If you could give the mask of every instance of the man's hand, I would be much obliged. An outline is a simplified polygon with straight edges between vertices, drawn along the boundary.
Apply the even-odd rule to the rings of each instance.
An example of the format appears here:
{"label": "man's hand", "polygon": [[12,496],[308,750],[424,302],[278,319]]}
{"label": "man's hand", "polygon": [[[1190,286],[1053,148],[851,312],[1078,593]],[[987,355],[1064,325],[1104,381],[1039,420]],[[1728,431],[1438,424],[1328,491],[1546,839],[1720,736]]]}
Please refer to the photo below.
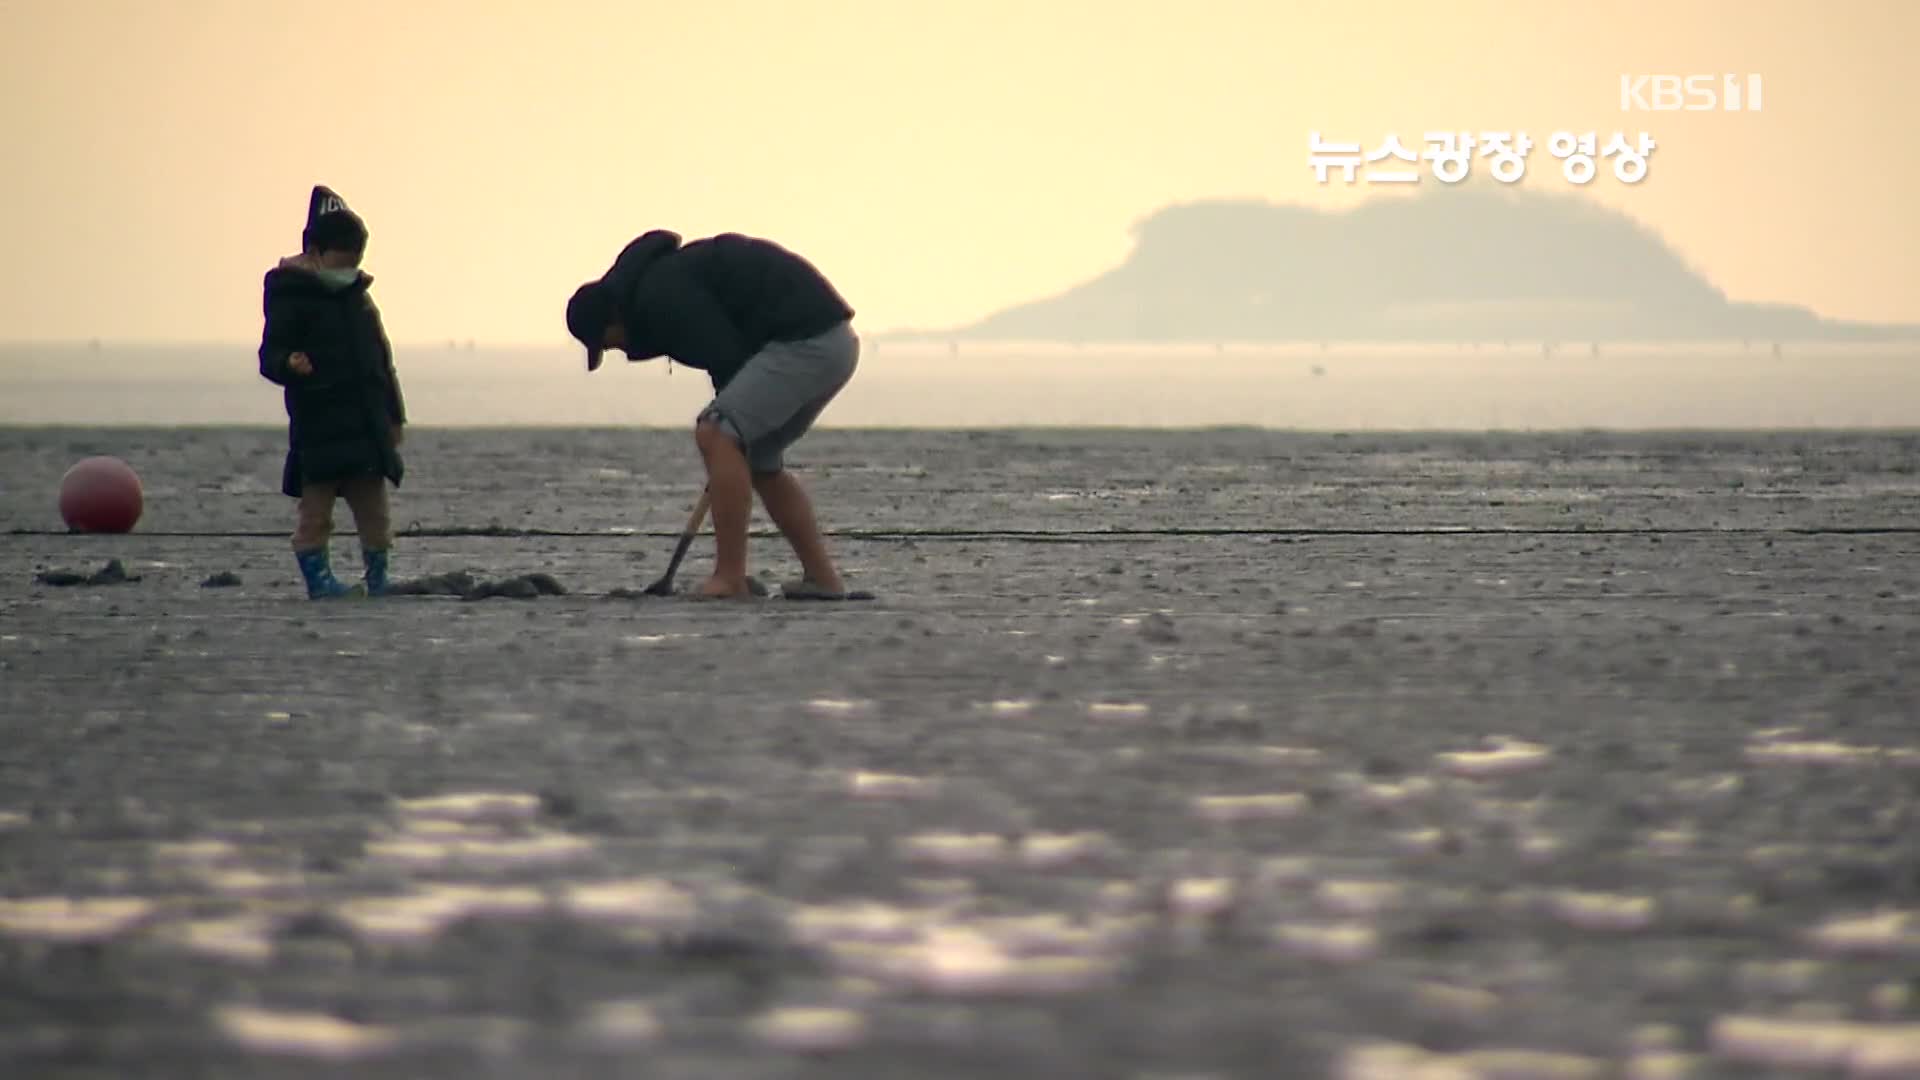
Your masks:
{"label": "man's hand", "polygon": [[299,376],[310,376],[313,372],[313,366],[311,360],[304,352],[297,351],[290,354],[287,365],[290,370]]}
{"label": "man's hand", "polygon": [[391,445],[396,449],[400,447],[404,440],[404,425],[395,423],[390,426],[391,434]]}

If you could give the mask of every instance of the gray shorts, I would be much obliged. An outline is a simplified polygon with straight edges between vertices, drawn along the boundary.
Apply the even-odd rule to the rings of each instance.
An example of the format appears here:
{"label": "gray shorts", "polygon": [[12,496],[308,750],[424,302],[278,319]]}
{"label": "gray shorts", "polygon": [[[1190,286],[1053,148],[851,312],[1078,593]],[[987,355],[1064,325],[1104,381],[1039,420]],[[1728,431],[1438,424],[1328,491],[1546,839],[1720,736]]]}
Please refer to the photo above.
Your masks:
{"label": "gray shorts", "polygon": [[742,445],[753,473],[774,473],[784,468],[783,452],[805,433],[851,377],[858,363],[859,341],[849,323],[844,322],[815,337],[797,341],[770,343],[750,359],[701,413],[697,422],[717,424]]}

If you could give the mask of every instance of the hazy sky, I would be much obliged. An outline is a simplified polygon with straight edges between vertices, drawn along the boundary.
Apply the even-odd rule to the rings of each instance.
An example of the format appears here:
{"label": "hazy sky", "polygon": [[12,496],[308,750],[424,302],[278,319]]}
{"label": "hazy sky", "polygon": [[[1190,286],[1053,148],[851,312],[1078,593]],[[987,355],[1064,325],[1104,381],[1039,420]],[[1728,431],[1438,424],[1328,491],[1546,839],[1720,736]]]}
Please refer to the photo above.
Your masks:
{"label": "hazy sky", "polygon": [[[807,254],[843,287],[866,330],[954,324],[1073,285],[1123,258],[1133,221],[1167,202],[1242,196],[1342,207],[1403,188],[1317,183],[1306,162],[1309,130],[1374,147],[1390,132],[1417,146],[1425,129],[1524,130],[1536,139],[1527,185],[1569,191],[1544,143],[1553,129],[1649,131],[1659,142],[1646,181],[1624,186],[1603,169],[1587,193],[1652,225],[1736,300],[1798,302],[1832,317],[1920,321],[1919,94],[1910,87],[1920,8],[1916,0],[1654,0],[1610,3],[1131,0],[600,0],[271,3],[250,0],[0,0],[0,339],[235,340],[258,338],[260,274],[296,246],[310,185],[329,183],[370,220],[369,269],[396,341],[563,342],[563,301],[641,230],[760,232]],[[1762,113],[1621,113],[1620,74],[1759,72],[1766,86]]]}

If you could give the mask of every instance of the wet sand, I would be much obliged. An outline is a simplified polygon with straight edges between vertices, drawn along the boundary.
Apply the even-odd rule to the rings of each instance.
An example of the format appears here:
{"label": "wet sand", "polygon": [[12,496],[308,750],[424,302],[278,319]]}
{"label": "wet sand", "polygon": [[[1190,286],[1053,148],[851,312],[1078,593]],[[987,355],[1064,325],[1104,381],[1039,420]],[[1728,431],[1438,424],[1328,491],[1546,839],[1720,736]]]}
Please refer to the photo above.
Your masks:
{"label": "wet sand", "polygon": [[[0,432],[0,1075],[303,1075],[332,1065],[364,1076],[1920,1076],[1920,560],[1920,438],[1895,434],[1352,436],[1224,432],[816,432],[796,456],[853,582],[879,597],[861,604],[613,599],[660,573],[700,482],[682,432],[417,431],[409,440],[397,574],[552,575],[566,595],[308,604],[287,551],[273,430]],[[60,535],[53,489],[70,461],[96,451],[125,456],[146,480],[148,513],[131,537]],[[62,588],[34,583],[42,571],[94,572],[116,557],[138,582]],[[776,583],[794,571],[777,538],[759,538],[754,571]],[[703,538],[681,572],[696,583],[712,551]]]}

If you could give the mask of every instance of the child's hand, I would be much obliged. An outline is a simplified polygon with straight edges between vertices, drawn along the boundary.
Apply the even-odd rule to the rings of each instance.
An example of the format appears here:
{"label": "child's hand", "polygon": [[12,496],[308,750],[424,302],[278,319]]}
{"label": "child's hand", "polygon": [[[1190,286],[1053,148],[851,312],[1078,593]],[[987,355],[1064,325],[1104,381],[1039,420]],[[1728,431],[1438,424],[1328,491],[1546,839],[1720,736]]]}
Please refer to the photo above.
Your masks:
{"label": "child's hand", "polygon": [[312,374],[313,368],[310,358],[303,352],[295,351],[288,357],[288,368],[299,376],[308,376]]}

